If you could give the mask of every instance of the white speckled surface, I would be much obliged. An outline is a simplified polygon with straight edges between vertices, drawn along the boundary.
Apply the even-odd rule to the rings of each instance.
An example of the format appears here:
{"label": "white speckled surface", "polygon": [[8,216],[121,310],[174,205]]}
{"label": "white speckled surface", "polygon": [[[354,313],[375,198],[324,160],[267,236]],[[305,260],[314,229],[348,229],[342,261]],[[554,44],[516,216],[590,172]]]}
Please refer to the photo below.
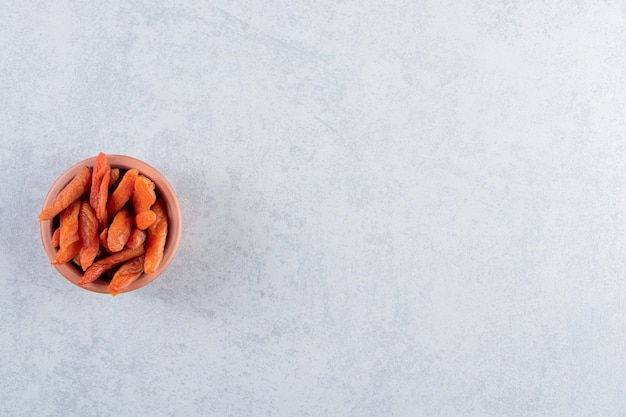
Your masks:
{"label": "white speckled surface", "polygon": [[[4,1],[0,18],[0,288],[0,416],[610,416],[626,414],[626,173],[626,3],[613,1],[538,2],[344,1],[300,2],[186,1],[82,2],[60,1]],[[114,298],[82,291],[65,281],[49,264],[40,243],[37,216],[48,187],[67,166],[100,152],[127,154],[150,163],[167,176],[179,195],[186,225],[179,253],[166,274],[143,290]]]}

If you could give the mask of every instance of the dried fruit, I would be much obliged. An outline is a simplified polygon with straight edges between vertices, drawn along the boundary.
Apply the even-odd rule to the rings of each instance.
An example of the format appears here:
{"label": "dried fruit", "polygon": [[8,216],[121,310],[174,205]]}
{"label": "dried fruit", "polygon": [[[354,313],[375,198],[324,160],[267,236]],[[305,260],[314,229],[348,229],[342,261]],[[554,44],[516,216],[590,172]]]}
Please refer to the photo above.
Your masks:
{"label": "dried fruit", "polygon": [[111,168],[110,173],[109,188],[113,187],[118,180],[120,176],[120,169],[118,168]]}
{"label": "dried fruit", "polygon": [[155,185],[153,181],[146,177],[142,175],[138,175],[136,179],[135,184],[133,198],[133,204],[136,214],[149,209],[153,205],[156,200]]}
{"label": "dried fruit", "polygon": [[49,206],[42,211],[39,216],[40,221],[50,220],[66,208],[83,194],[88,191],[92,180],[92,170],[88,167],[83,167],[78,173],[61,191]]}
{"label": "dried fruit", "polygon": [[111,252],[108,248],[107,242],[108,238],[108,228],[104,228],[100,233],[99,238],[100,246],[105,250],[110,253]]}
{"label": "dried fruit", "polygon": [[60,247],[65,248],[69,246],[73,243],[79,241],[80,237],[78,232],[79,226],[78,222],[80,207],[80,200],[76,200],[60,213]]}
{"label": "dried fruit", "polygon": [[88,202],[85,201],[81,203],[79,219],[79,233],[81,242],[80,257],[80,264],[82,268],[84,272],[93,262],[98,253],[100,245],[98,231],[98,222],[94,210]]}
{"label": "dried fruit", "polygon": [[128,209],[122,208],[115,216],[108,229],[107,244],[108,250],[112,252],[117,252],[123,249],[129,239],[132,228],[133,218]]}
{"label": "dried fruit", "polygon": [[133,249],[126,248],[103,259],[94,262],[85,272],[78,285],[84,285],[94,281],[106,272],[112,269],[118,265],[136,257],[143,255],[145,251],[143,246]]}
{"label": "dried fruit", "polygon": [[65,247],[61,247],[57,253],[54,260],[50,263],[55,264],[63,264],[68,262],[75,258],[79,254],[81,246],[79,241],[76,241]]}
{"label": "dried fruit", "polygon": [[155,272],[162,260],[168,231],[168,221],[166,211],[162,201],[158,199],[151,208],[156,214],[157,217],[155,222],[148,228],[148,233],[146,247],[146,252],[144,264],[144,271],[149,274]]}
{"label": "dried fruit", "polygon": [[108,215],[106,206],[108,198],[108,192],[110,177],[110,166],[106,154],[100,152],[95,161],[92,176],[92,183],[90,195],[90,203],[94,210],[99,223],[100,229],[102,229],[108,225]]}
{"label": "dried fruit", "polygon": [[124,291],[144,273],[154,273],[162,262],[168,233],[168,218],[164,202],[158,198],[155,183],[134,168],[126,169],[111,167],[107,155],[101,152],[95,159],[94,167],[83,167],[39,215],[41,221],[54,219],[60,226],[52,233],[51,245],[58,249],[52,263],[57,264],[73,263],[85,272],[77,284],[84,285],[105,276],[110,282],[108,288],[110,293],[114,295]]}
{"label": "dried fruit", "polygon": [[132,229],[130,236],[126,245],[127,247],[132,249],[140,246],[143,245],[146,239],[146,232],[135,228],[136,229]]}
{"label": "dried fruit", "polygon": [[139,278],[143,272],[144,256],[139,256],[123,264],[115,273],[108,287],[109,293],[114,296],[118,294]]}
{"label": "dried fruit", "polygon": [[139,173],[137,169],[130,169],[125,173],[116,189],[115,190],[108,199],[107,208],[109,218],[112,218],[130,199],[134,189],[136,179]]}
{"label": "dried fruit", "polygon": [[[150,179],[142,175],[138,175],[135,181],[135,184],[133,196],[133,205],[136,216],[150,209],[156,200],[155,185]],[[144,226],[148,222],[144,221],[140,225],[146,227],[140,227],[136,224],[138,228],[142,230],[150,226]]]}
{"label": "dried fruit", "polygon": [[61,264],[69,261],[75,257],[80,249],[79,222],[80,200],[76,200],[60,213],[59,240],[59,250],[52,262],[54,264]]}
{"label": "dried fruit", "polygon": [[58,248],[60,245],[60,228],[56,228],[52,236],[51,243],[54,248]]}
{"label": "dried fruit", "polygon": [[135,218],[135,226],[140,230],[144,230],[148,228],[156,221],[157,217],[156,213],[151,210],[147,210],[137,214]]}

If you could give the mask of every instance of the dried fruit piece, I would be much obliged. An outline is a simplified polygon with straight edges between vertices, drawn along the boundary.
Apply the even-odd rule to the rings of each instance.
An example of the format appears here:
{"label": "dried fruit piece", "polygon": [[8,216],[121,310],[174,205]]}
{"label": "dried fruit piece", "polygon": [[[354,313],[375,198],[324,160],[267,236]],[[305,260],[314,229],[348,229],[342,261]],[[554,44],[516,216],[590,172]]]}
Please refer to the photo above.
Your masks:
{"label": "dried fruit piece", "polygon": [[58,248],[60,245],[60,228],[56,228],[54,232],[53,233],[51,240],[51,243],[54,248]]}
{"label": "dried fruit piece", "polygon": [[118,180],[120,176],[120,169],[118,168],[111,168],[110,173],[109,188],[113,187]]}
{"label": "dried fruit piece", "polygon": [[79,228],[79,224],[78,220],[81,202],[80,200],[76,200],[60,213],[60,247],[63,248],[69,247],[73,243],[79,241],[80,237],[78,232]]}
{"label": "dried fruit piece", "polygon": [[135,184],[133,198],[133,204],[136,214],[149,209],[153,205],[156,200],[155,185],[153,181],[146,177],[142,175],[138,175],[136,179]]}
{"label": "dried fruit piece", "polygon": [[65,247],[61,247],[57,253],[54,260],[50,263],[55,264],[63,264],[68,262],[75,258],[79,254],[81,246],[80,242],[76,241]]}
{"label": "dried fruit piece", "polygon": [[100,233],[99,238],[100,246],[105,250],[108,252],[112,252],[108,249],[107,238],[108,240],[108,228],[104,228]]}
{"label": "dried fruit piece", "polygon": [[143,245],[146,239],[146,232],[142,230],[136,229],[132,229],[130,236],[126,245],[127,247],[132,249],[140,246]]}
{"label": "dried fruit piece", "polygon": [[135,225],[137,229],[144,230],[148,228],[156,221],[157,217],[156,213],[151,210],[147,210],[137,214],[135,218]]}
{"label": "dried fruit piece", "polygon": [[80,264],[82,268],[84,272],[93,262],[98,253],[100,245],[98,231],[98,221],[94,211],[90,204],[86,201],[81,203],[79,219],[79,233],[81,242],[80,257]]}
{"label": "dried fruit piece", "polygon": [[88,191],[92,180],[92,170],[88,167],[83,167],[76,175],[61,191],[49,206],[42,211],[39,216],[40,221],[50,220],[66,208],[87,191]]}
{"label": "dried fruit piece", "polygon": [[108,221],[107,205],[109,183],[110,179],[110,166],[106,154],[100,152],[95,161],[92,176],[92,185],[90,195],[90,203],[94,210],[99,223],[100,229],[107,227]]}
{"label": "dried fruit piece", "polygon": [[132,228],[133,219],[132,215],[128,209],[122,208],[115,216],[111,224],[108,229],[107,246],[110,252],[117,252],[123,249],[129,239]]}
{"label": "dried fruit piece", "polygon": [[[80,207],[81,203],[80,200],[76,200],[61,212],[59,219],[60,223],[59,230],[59,250],[52,262],[54,264],[61,264],[69,261],[77,255],[80,248],[79,224],[78,223]],[[76,249],[76,245],[78,245],[78,249]]]}
{"label": "dried fruit piece", "polygon": [[152,207],[152,210],[156,213],[157,219],[148,229],[148,233],[146,247],[146,253],[144,263],[144,271],[148,274],[154,273],[162,260],[168,231],[168,223],[167,214],[163,203],[159,198]]}
{"label": "dried fruit piece", "polygon": [[156,217],[152,215],[143,213],[149,210],[156,200],[155,185],[150,179],[142,175],[140,175],[136,178],[133,196],[133,206],[135,211],[136,219],[135,224],[138,229],[143,230],[149,227],[154,221]]}
{"label": "dried fruit piece", "polygon": [[107,205],[108,217],[113,217],[130,199],[134,189],[136,179],[139,173],[137,169],[130,169],[125,173],[116,189],[109,197]]}
{"label": "dried fruit piece", "polygon": [[136,215],[151,208],[156,200],[155,185],[153,181],[141,174],[136,177],[133,198],[133,205]]}
{"label": "dried fruit piece", "polygon": [[139,278],[143,272],[144,256],[140,256],[123,264],[115,273],[108,287],[109,293],[114,296],[118,294]]}
{"label": "dried fruit piece", "polygon": [[126,248],[103,259],[96,261],[88,268],[79,282],[78,285],[83,285],[94,281],[100,277],[104,273],[112,269],[118,265],[131,259],[135,258],[144,254],[144,248],[143,246],[133,249]]}

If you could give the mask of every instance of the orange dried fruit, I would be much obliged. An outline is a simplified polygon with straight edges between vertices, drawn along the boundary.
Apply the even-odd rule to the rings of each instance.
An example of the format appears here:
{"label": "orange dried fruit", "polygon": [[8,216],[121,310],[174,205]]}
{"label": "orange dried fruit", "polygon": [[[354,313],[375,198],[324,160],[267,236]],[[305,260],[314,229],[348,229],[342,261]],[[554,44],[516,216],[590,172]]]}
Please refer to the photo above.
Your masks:
{"label": "orange dried fruit", "polygon": [[99,236],[99,240],[101,248],[110,253],[111,251],[110,252],[107,245],[108,233],[108,228],[104,228],[100,233]]}
{"label": "orange dried fruit", "polygon": [[79,254],[81,247],[80,241],[76,241],[65,247],[61,247],[57,253],[54,260],[53,259],[52,264],[63,264],[68,262],[75,258]]}
{"label": "orange dried fruit", "polygon": [[79,219],[79,233],[81,242],[80,257],[80,264],[84,272],[91,264],[92,264],[98,253],[100,245],[98,231],[98,222],[94,210],[88,202],[85,201],[81,203]]}
{"label": "orange dried fruit", "polygon": [[42,221],[49,220],[53,218],[89,190],[92,179],[92,170],[88,167],[83,167],[77,174],[61,191],[49,206],[42,211],[39,216],[39,220]]}
{"label": "orange dried fruit", "polygon": [[153,204],[152,209],[155,213],[157,217],[156,220],[148,229],[146,248],[146,253],[144,263],[144,271],[148,274],[154,273],[163,259],[164,249],[167,237],[168,229],[168,220],[166,211],[163,203],[160,199]]}
{"label": "orange dried fruit", "polygon": [[137,169],[130,169],[125,173],[115,191],[110,195],[107,204],[107,209],[109,218],[114,217],[117,212],[127,203],[132,196],[135,184],[135,181],[139,173]]}
{"label": "orange dried fruit", "polygon": [[122,208],[115,216],[108,229],[107,244],[108,250],[112,252],[117,252],[123,249],[129,239],[132,228],[133,219],[132,215],[128,209]]}
{"label": "orange dried fruit", "polygon": [[111,168],[110,172],[109,187],[109,188],[113,187],[118,180],[120,176],[120,169],[118,168]]}
{"label": "orange dried fruit", "polygon": [[58,248],[60,245],[60,228],[56,228],[54,232],[53,233],[51,240],[51,243],[54,248]]}
{"label": "orange dried fruit", "polygon": [[150,226],[156,220],[156,215],[148,214],[143,214],[149,210],[156,200],[155,185],[149,178],[142,175],[139,175],[136,180],[133,196],[133,205],[136,218],[135,225],[139,230],[144,230]]}
{"label": "orange dried fruit", "polygon": [[143,272],[144,256],[139,256],[123,264],[115,273],[108,287],[108,292],[114,296],[118,294],[139,278]]}
{"label": "orange dried fruit", "polygon": [[148,228],[156,221],[157,217],[156,213],[151,210],[147,210],[137,214],[135,218],[135,225],[137,229],[144,230]]}
{"label": "orange dried fruit", "polygon": [[143,245],[146,239],[146,232],[135,228],[136,229],[132,229],[130,236],[126,245],[127,247],[132,249],[140,246]]}
{"label": "orange dried fruit", "polygon": [[80,237],[78,232],[79,228],[79,224],[78,220],[81,202],[80,200],[76,200],[60,213],[60,236],[59,240],[61,249],[69,246],[73,243],[79,241]]}
{"label": "orange dried fruit", "polygon": [[101,152],[97,157],[94,164],[92,176],[92,183],[90,195],[90,204],[94,210],[99,223],[100,229],[102,229],[108,225],[108,215],[106,206],[108,198],[108,191],[110,179],[110,166],[106,154]]}
{"label": "orange dried fruit", "polygon": [[109,292],[114,295],[124,291],[144,273],[154,274],[163,260],[169,225],[164,202],[158,197],[155,183],[134,168],[111,168],[107,155],[101,152],[95,159],[93,167],[83,167],[40,214],[40,221],[55,219],[59,226],[52,235],[51,243],[58,250],[52,262],[56,264],[72,263],[83,269],[84,273],[78,284],[84,285],[98,279],[110,270],[116,271],[105,276],[110,279]]}
{"label": "orange dried fruit", "polygon": [[94,281],[106,272],[116,267],[116,266],[129,260],[135,258],[144,254],[144,247],[142,246],[134,249],[126,248],[103,259],[95,261],[85,272],[78,285],[83,285]]}
{"label": "orange dried fruit", "polygon": [[54,264],[60,264],[68,262],[74,258],[80,250],[80,240],[78,223],[81,200],[76,200],[61,212],[59,222],[60,222],[59,231],[59,250],[52,262]]}
{"label": "orange dried fruit", "polygon": [[136,215],[144,211],[149,210],[156,200],[155,185],[153,181],[141,174],[136,177],[133,198],[133,205]]}

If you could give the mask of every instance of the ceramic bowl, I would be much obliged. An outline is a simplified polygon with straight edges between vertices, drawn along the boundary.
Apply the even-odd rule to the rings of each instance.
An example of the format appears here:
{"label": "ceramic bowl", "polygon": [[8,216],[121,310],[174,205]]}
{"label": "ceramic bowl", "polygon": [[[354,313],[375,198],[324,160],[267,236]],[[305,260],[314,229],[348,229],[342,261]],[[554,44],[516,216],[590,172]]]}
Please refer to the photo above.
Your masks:
{"label": "ceramic bowl", "polygon": [[[182,215],[178,199],[173,189],[164,176],[151,166],[144,162],[128,156],[118,155],[107,155],[111,168],[118,168],[124,170],[135,168],[142,174],[152,180],[155,184],[157,194],[163,201],[166,207],[168,216],[168,235],[162,261],[156,271],[151,274],[144,273],[134,282],[122,292],[130,292],[145,286],[153,281],[165,271],[175,256],[180,243],[182,231]],[[92,157],[76,164],[64,172],[53,184],[44,200],[43,207],[47,207],[68,182],[75,176],[82,167],[86,166],[93,167],[96,158]],[[55,225],[54,219],[40,222],[40,230],[43,246],[48,257],[52,262],[58,250],[52,246],[52,241]],[[77,285],[83,274],[82,270],[73,263],[69,262],[61,265],[53,265],[60,274],[72,283]],[[98,293],[108,293],[108,279],[100,278],[93,282],[78,287]]]}

